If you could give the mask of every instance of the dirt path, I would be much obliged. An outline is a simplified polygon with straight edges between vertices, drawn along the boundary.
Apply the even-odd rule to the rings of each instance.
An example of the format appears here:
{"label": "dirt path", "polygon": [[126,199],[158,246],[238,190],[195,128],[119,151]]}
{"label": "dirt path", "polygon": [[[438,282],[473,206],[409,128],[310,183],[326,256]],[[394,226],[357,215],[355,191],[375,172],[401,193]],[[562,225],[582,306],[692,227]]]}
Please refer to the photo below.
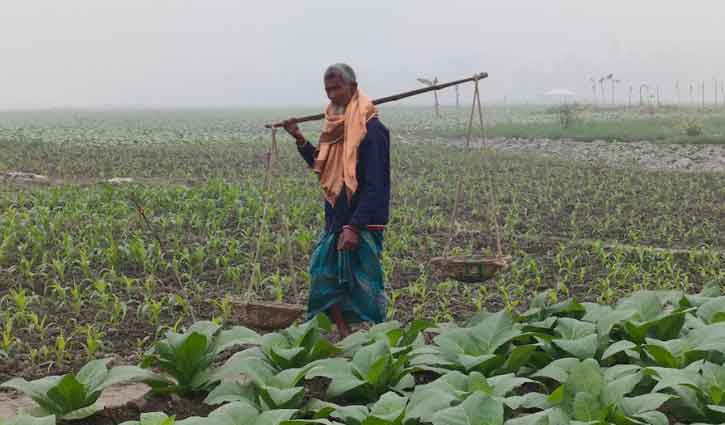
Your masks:
{"label": "dirt path", "polygon": [[[568,140],[497,138],[491,138],[487,142],[500,153],[521,153],[538,155],[566,160],[600,163],[612,166],[635,166],[650,170],[663,170],[697,172],[714,172],[725,173],[725,145],[696,145],[652,143],[647,141],[635,142],[612,142],[602,141],[584,142]],[[449,143],[461,146],[465,140],[437,138],[424,141],[433,144]],[[419,141],[412,138],[398,136],[399,142],[412,143]]]}

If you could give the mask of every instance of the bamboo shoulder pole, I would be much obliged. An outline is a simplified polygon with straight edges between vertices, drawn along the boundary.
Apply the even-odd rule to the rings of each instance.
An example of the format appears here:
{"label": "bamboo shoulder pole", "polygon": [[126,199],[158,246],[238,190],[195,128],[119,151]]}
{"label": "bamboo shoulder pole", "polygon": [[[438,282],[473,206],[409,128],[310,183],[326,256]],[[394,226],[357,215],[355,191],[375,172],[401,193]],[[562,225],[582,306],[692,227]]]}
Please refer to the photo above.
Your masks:
{"label": "bamboo shoulder pole", "polygon": [[[450,82],[435,85],[401,93],[373,100],[373,104],[377,105],[399,100],[432,91],[437,91],[452,86],[472,81],[484,79],[488,77],[488,73],[482,72],[471,77]],[[315,121],[320,120],[324,118],[324,113],[312,115],[294,118],[290,118],[296,123]],[[265,128],[278,128],[284,126],[283,121],[271,124],[266,124]]]}

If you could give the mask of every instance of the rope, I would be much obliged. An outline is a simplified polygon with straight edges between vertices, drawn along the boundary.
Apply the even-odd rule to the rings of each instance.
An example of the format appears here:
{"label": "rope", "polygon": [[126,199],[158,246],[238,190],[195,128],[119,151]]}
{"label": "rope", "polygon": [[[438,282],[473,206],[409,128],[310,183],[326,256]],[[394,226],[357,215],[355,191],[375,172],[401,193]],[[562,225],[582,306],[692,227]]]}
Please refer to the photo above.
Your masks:
{"label": "rope", "polygon": [[[465,147],[467,153],[470,149],[470,144],[473,128],[474,114],[478,108],[478,113],[481,135],[483,140],[484,154],[488,149],[487,136],[483,118],[483,113],[480,99],[479,78],[475,78],[473,100],[467,128]],[[495,191],[495,187],[491,167],[489,166],[488,156],[486,156],[487,160],[487,177],[489,188],[490,201],[492,205],[492,221],[494,222],[496,238],[496,250],[498,259],[503,257],[501,230],[499,223],[499,214]],[[456,227],[456,220],[463,191],[463,181],[464,173],[459,173],[457,183],[455,199],[454,205],[450,220],[451,225],[449,230],[448,239],[442,256],[446,259],[454,236],[454,231]],[[496,152],[492,152],[492,157]]]}
{"label": "rope", "polygon": [[[276,173],[279,156],[279,152],[276,138],[277,128],[271,128],[271,142],[270,149],[267,151],[265,161],[265,177],[262,196],[263,198],[263,205],[261,221],[259,228],[253,260],[253,265],[257,265],[260,257],[262,240],[267,224],[267,215],[269,204],[272,181]],[[294,263],[293,259],[292,246],[289,240],[289,223],[285,218],[284,225],[285,236],[288,241],[288,261],[289,265],[291,282],[290,282],[295,300],[299,301],[299,293],[294,276]],[[251,281],[245,296],[247,302],[250,300],[253,293],[254,286]],[[256,273],[255,269],[252,273]]]}
{"label": "rope", "polygon": [[[487,162],[486,167],[489,186],[489,192],[493,208],[492,210],[492,217],[495,228],[497,257],[499,258],[503,257],[502,244],[501,227],[499,223],[499,210],[497,202],[496,189],[494,182],[492,168],[489,166],[493,163],[493,159],[495,155],[495,149],[490,149],[491,155],[485,155]],[[479,82],[477,78],[475,81],[475,90],[476,96],[475,101],[478,105],[479,120],[481,135],[483,139],[484,153],[489,151],[486,129],[483,118],[482,106],[480,99]]]}

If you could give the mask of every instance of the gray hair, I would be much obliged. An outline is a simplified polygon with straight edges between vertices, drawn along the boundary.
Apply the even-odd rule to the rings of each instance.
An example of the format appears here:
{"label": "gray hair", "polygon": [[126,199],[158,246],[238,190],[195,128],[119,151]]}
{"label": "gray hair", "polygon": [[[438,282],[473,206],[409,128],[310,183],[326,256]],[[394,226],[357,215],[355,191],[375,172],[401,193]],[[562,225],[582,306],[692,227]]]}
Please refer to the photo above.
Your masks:
{"label": "gray hair", "polygon": [[324,74],[324,79],[326,80],[338,76],[342,79],[345,84],[349,84],[356,83],[356,76],[354,70],[348,65],[344,63],[337,63],[329,66],[326,70]]}

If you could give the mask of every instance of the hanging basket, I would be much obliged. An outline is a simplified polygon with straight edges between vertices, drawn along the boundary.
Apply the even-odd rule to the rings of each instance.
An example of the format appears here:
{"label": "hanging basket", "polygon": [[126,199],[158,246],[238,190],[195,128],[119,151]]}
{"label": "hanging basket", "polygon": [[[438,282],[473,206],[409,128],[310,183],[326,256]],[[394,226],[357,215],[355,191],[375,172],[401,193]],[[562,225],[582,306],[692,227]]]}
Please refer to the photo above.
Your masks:
{"label": "hanging basket", "polygon": [[483,282],[492,278],[499,272],[506,269],[511,261],[512,256],[475,256],[454,256],[436,257],[431,259],[431,263],[436,266],[448,277],[466,283],[476,283]]}
{"label": "hanging basket", "polygon": [[263,330],[277,330],[284,329],[292,325],[307,310],[304,306],[297,304],[275,303],[247,302],[233,301],[234,318],[244,325]]}

